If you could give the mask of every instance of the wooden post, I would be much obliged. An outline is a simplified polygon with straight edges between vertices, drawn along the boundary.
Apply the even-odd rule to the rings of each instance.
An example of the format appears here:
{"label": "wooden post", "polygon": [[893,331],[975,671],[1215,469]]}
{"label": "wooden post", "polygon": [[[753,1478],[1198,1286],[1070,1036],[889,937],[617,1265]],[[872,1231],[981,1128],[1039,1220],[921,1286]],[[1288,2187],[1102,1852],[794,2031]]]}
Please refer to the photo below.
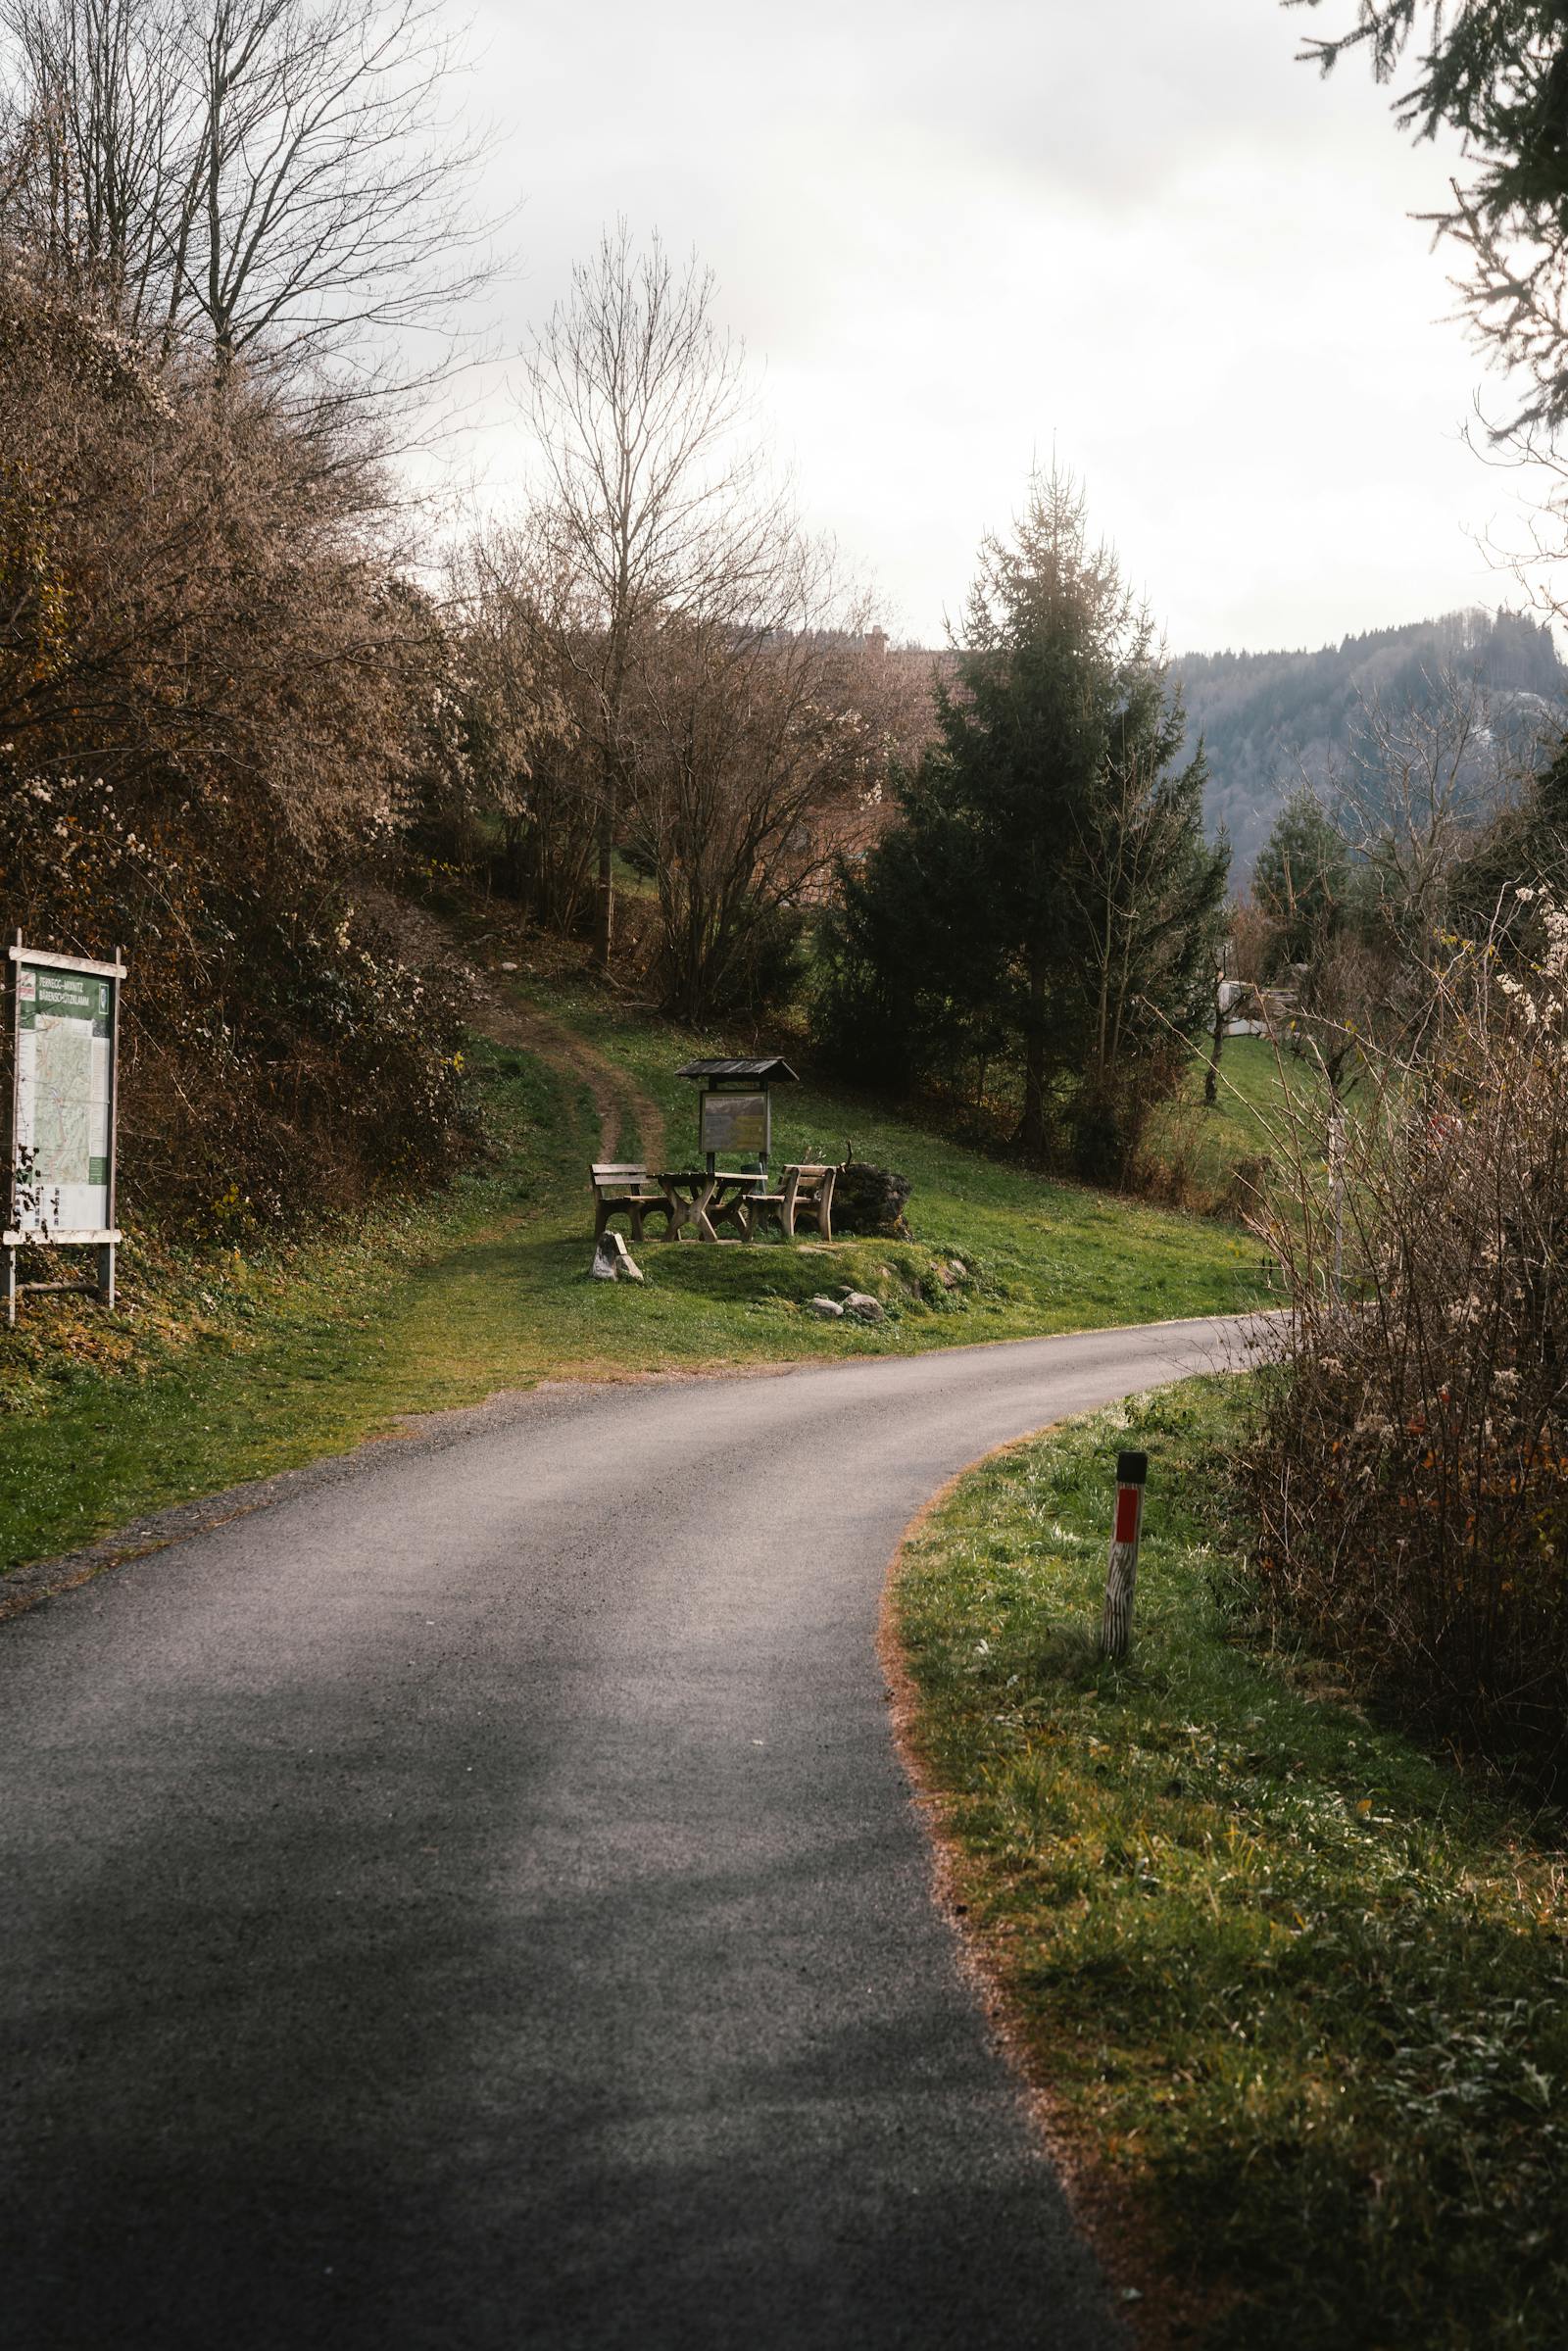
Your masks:
{"label": "wooden post", "polygon": [[1333,1094],[1328,1130],[1328,1152],[1330,1172],[1333,1230],[1333,1258],[1332,1297],[1336,1305],[1343,1300],[1345,1159],[1346,1139],[1344,1112],[1337,1092]]}
{"label": "wooden post", "polygon": [[1116,1663],[1125,1659],[1129,1648],[1133,1617],[1143,1500],[1148,1469],[1148,1454],[1140,1451],[1120,1451],[1117,1458],[1117,1491],[1100,1646],[1102,1656]]}
{"label": "wooden post", "polygon": [[[0,1182],[6,1227],[20,1223],[17,1196],[18,1129],[20,1095],[20,981],[24,935],[21,926],[16,929],[14,950],[10,957],[12,1041],[12,1081],[6,1146],[6,1166]],[[17,1319],[17,1246],[9,1239],[4,1246],[4,1289],[6,1329],[15,1329]]]}

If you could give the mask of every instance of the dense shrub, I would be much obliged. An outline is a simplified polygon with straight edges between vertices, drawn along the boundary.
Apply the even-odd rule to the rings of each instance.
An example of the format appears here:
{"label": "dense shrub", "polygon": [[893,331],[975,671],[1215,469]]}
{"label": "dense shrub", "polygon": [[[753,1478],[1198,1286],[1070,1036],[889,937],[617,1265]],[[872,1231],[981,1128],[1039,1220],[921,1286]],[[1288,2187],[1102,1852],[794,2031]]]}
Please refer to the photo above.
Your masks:
{"label": "dense shrub", "polygon": [[1343,1166],[1326,1165],[1322,1136],[1299,1126],[1285,1155],[1290,1181],[1262,1221],[1290,1275],[1291,1320],[1263,1437],[1249,1466],[1263,1575],[1292,1618],[1353,1664],[1361,1679],[1437,1731],[1559,1780],[1568,1761],[1568,915],[1546,906],[1536,924],[1538,954],[1508,961],[1495,944],[1456,945],[1453,962],[1435,977],[1426,1048],[1419,1061],[1370,1063],[1363,1094],[1344,1115]]}
{"label": "dense shrub", "polygon": [[836,1233],[890,1238],[907,1238],[909,1232],[903,1212],[912,1188],[910,1179],[885,1168],[851,1158],[836,1171],[831,1219]]}
{"label": "dense shrub", "polygon": [[396,590],[377,467],[341,428],[280,415],[232,377],[221,393],[177,355],[156,363],[90,306],[0,256],[0,913],[35,945],[89,955],[127,951],[121,1132],[126,1205],[189,1224],[265,1220],[445,1168],[465,1138],[453,1022],[353,909],[358,875],[396,840],[428,696],[429,621],[417,600]]}

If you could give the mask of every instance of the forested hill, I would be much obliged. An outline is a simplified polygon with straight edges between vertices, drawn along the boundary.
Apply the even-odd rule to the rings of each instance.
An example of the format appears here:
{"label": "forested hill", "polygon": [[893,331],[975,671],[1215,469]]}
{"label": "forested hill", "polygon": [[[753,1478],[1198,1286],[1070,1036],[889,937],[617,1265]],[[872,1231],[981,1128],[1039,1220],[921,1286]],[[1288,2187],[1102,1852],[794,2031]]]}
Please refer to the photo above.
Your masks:
{"label": "forested hill", "polygon": [[1181,655],[1171,664],[1186,693],[1190,742],[1204,738],[1211,772],[1204,816],[1211,834],[1223,823],[1231,834],[1234,881],[1245,884],[1281,802],[1303,777],[1322,783],[1332,766],[1345,764],[1356,716],[1374,695],[1389,710],[1430,707],[1436,700],[1435,680],[1445,668],[1479,679],[1487,691],[1493,726],[1519,737],[1538,732],[1560,710],[1568,716],[1568,670],[1558,658],[1548,625],[1501,610],[1494,616],[1478,609],[1347,638],[1318,650]]}

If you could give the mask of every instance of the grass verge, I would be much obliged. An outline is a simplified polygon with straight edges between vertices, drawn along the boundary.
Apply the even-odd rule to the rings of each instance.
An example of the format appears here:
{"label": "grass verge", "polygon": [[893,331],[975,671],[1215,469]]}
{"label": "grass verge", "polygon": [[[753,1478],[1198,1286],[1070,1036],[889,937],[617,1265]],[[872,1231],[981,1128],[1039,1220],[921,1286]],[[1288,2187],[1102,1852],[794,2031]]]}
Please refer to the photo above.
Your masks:
{"label": "grass verge", "polygon": [[[1362,1713],[1305,1660],[1266,1641],[1251,1614],[1243,1567],[1217,1496],[1216,1461],[1237,1434],[1247,1384],[1200,1381],[1072,1424],[986,1462],[960,1482],[906,1546],[893,1609],[916,1695],[912,1739],[952,1836],[955,1887],[1010,2001],[1055,2122],[1112,2209],[1135,2217],[1131,2267],[1149,2338],[1249,2349],[1273,2337],[1303,2351],[1455,2351],[1558,2340],[1568,2278],[1562,2221],[1568,2167],[1568,1987],[1561,1826],[1515,1814]],[[1116,1447],[1147,1446],[1151,1466],[1134,1659],[1119,1672],[1095,1656]]]}
{"label": "grass verge", "polygon": [[463,1288],[521,1241],[559,1194],[568,1156],[592,1129],[592,1107],[541,1065],[515,1057],[487,1075],[498,1155],[490,1165],[419,1202],[385,1202],[361,1220],[283,1249],[193,1254],[147,1247],[132,1236],[122,1251],[122,1295],[116,1313],[63,1301],[27,1306],[15,1334],[0,1333],[0,1572],[86,1543],[147,1511],[301,1465],[395,1428],[399,1415],[475,1398],[464,1376]]}
{"label": "grass verge", "polygon": [[1291,1162],[1296,1128],[1318,1133],[1327,1115],[1327,1094],[1322,1079],[1312,1065],[1264,1038],[1241,1037],[1225,1041],[1214,1103],[1202,1101],[1210,1054],[1207,1046],[1194,1053],[1182,1088],[1154,1110],[1141,1152],[1145,1170],[1164,1196],[1211,1214],[1237,1214],[1253,1205],[1259,1187]]}

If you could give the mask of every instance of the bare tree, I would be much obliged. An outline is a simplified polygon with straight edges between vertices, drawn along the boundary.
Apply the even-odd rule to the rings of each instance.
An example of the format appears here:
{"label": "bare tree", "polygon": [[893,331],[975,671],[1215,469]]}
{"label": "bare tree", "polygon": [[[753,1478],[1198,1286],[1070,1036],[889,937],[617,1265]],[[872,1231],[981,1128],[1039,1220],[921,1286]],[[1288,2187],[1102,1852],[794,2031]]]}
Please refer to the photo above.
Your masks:
{"label": "bare tree", "polygon": [[722,334],[711,318],[713,276],[693,260],[677,269],[656,234],[639,254],[623,221],[604,235],[593,259],[574,268],[570,294],[536,334],[527,358],[526,406],[550,490],[541,525],[553,547],[558,605],[551,631],[556,661],[580,691],[594,747],[598,801],[596,958],[608,968],[613,938],[613,857],[628,787],[627,699],[640,642],[677,613],[694,624],[744,606],[748,582],[765,583],[772,565],[779,503],[764,490],[760,455],[737,439],[747,407],[743,346]]}
{"label": "bare tree", "polygon": [[673,615],[662,624],[636,680],[627,843],[655,874],[659,905],[658,966],[663,1001],[689,1020],[701,1021],[716,1010],[758,1006],[786,977],[803,911],[821,891],[837,852],[862,831],[887,762],[879,701],[884,665],[868,651],[855,592],[840,585],[831,549],[784,530],[773,545],[770,580],[750,579],[746,604],[732,614]]}
{"label": "bare tree", "polygon": [[1364,863],[1382,919],[1424,960],[1443,920],[1448,880],[1456,860],[1535,763],[1532,745],[1513,748],[1499,728],[1487,689],[1479,677],[1446,664],[1428,678],[1426,695],[1391,706],[1375,696],[1365,699],[1351,726],[1349,759],[1331,778],[1340,828],[1351,853]]}
{"label": "bare tree", "polygon": [[551,658],[552,584],[534,568],[542,553],[531,532],[492,529],[475,534],[452,559],[449,576],[450,679],[445,692],[450,745],[432,812],[460,857],[472,862],[474,817],[500,833],[499,876],[536,920],[564,933],[576,928],[591,903],[597,795],[578,710],[563,692],[561,667]]}
{"label": "bare tree", "polygon": [[128,328],[172,346],[199,334],[221,376],[237,363],[333,378],[339,397],[382,388],[395,354],[406,376],[410,338],[450,333],[458,305],[484,273],[465,206],[476,153],[442,121],[441,99],[454,62],[438,0],[0,0],[0,23],[13,153],[28,167],[13,176],[12,207],[19,237],[104,291]]}
{"label": "bare tree", "polygon": [[59,279],[85,281],[138,339],[167,327],[169,309],[168,230],[181,203],[189,133],[173,10],[138,0],[3,0],[0,21],[7,79],[6,112],[11,151],[7,214],[13,236]]}
{"label": "bare tree", "polygon": [[1357,1082],[1368,1048],[1416,1053],[1432,1007],[1429,966],[1449,922],[1455,874],[1519,792],[1540,756],[1537,737],[1511,728],[1477,674],[1446,664],[1425,677],[1423,690],[1395,702],[1367,695],[1350,722],[1348,754],[1323,779],[1329,807],[1306,785],[1287,805],[1257,865],[1257,908],[1273,931],[1271,965],[1287,956],[1298,997],[1289,1024],[1293,1047],[1320,1066],[1335,1105]]}

